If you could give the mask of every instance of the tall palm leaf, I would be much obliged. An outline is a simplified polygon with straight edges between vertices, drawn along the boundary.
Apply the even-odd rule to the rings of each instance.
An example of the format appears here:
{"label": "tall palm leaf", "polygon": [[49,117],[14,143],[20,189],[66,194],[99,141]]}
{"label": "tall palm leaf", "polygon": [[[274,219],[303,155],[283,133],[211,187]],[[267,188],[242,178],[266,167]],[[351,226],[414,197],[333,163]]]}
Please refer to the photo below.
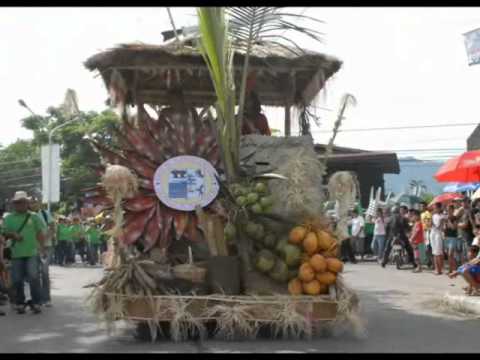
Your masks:
{"label": "tall palm leaf", "polygon": [[228,22],[225,16],[225,9],[221,7],[199,7],[197,10],[200,34],[199,49],[207,65],[214,86],[217,99],[215,106],[217,114],[217,133],[222,152],[226,175],[230,182],[233,180],[238,172],[239,156],[239,149],[240,129],[235,126],[235,87],[233,73],[233,49],[230,38],[228,34]]}
{"label": "tall palm leaf", "polygon": [[323,167],[326,174],[328,157],[332,154],[333,150],[334,142],[339,131],[343,120],[345,111],[348,105],[356,106],[357,102],[355,97],[352,95],[347,93],[342,96],[340,102],[340,106],[334,126],[332,137],[330,139],[325,151],[325,155],[322,160]]}
{"label": "tall palm leaf", "polygon": [[[243,119],[243,115],[247,77],[250,57],[253,45],[256,43],[268,40],[270,43],[275,44],[294,54],[299,55],[303,54],[304,50],[294,41],[283,35],[290,30],[307,36],[317,41],[321,41],[321,32],[298,25],[298,20],[312,20],[318,22],[322,21],[306,16],[297,14],[280,12],[284,8],[278,7],[230,7],[226,9],[230,22],[230,34],[232,41],[236,48],[242,49],[245,53],[244,64],[242,72],[242,77],[239,95],[239,117],[237,126],[241,130]],[[293,47],[284,45],[286,43],[293,45]]]}

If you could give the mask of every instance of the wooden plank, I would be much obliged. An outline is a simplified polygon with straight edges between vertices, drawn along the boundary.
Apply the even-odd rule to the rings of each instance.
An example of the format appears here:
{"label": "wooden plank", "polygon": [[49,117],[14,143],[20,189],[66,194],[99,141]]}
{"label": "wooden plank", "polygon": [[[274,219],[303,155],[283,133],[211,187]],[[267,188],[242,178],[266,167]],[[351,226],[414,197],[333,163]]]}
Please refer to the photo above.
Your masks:
{"label": "wooden plank", "polygon": [[[310,317],[312,321],[327,320],[334,320],[336,317],[338,306],[337,302],[320,299],[316,301],[312,298],[308,300],[298,300],[296,306],[298,312]],[[192,298],[187,309],[195,318],[204,318],[205,308],[217,305],[222,305],[233,306],[237,304],[244,304],[240,299],[237,301],[223,301],[220,297],[216,299],[207,299],[203,297],[197,298]],[[127,301],[127,318],[136,319],[153,319],[154,317],[152,306],[144,297],[139,299]],[[268,297],[264,303],[262,297],[256,297],[254,302],[248,305],[253,305],[257,304],[261,308],[268,309],[275,305],[280,305],[273,297]],[[270,321],[275,319],[268,319],[268,313],[265,313],[265,317],[260,314],[254,314],[259,320]],[[161,320],[170,321],[173,314],[165,313]],[[156,301],[165,301],[166,304],[171,299],[156,299]],[[158,308],[162,309],[161,304]]]}

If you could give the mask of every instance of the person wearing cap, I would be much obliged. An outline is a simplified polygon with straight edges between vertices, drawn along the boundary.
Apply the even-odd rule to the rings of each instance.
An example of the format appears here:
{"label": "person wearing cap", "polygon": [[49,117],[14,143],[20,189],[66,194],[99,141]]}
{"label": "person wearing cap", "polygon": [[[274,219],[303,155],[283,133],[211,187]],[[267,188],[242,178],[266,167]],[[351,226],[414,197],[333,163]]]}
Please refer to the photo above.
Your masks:
{"label": "person wearing cap", "polygon": [[12,267],[11,278],[12,276],[12,284],[15,290],[15,297],[16,309],[19,314],[25,313],[26,304],[25,301],[24,284],[27,280],[30,286],[31,302],[31,308],[33,312],[37,314],[41,312],[40,306],[42,299],[38,259],[38,255],[45,256],[45,237],[46,225],[36,213],[29,211],[29,198],[26,192],[22,191],[17,191],[12,200],[14,211],[6,216],[3,223],[6,238],[10,239],[14,242],[11,247]]}

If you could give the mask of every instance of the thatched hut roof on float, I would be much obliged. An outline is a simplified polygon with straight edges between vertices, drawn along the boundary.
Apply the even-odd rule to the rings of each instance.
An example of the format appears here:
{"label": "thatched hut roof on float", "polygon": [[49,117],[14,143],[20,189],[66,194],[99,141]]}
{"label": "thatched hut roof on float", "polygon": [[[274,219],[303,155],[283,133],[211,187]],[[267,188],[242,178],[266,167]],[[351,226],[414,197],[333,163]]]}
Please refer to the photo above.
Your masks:
{"label": "thatched hut roof on float", "polygon": [[[196,46],[196,36],[182,36],[177,40],[171,31],[163,33],[166,41],[160,45],[152,45],[140,43],[123,44],[90,57],[84,64],[91,71],[99,71],[109,92],[112,105],[118,104],[133,105],[139,104],[168,105],[167,91],[172,87],[180,86],[189,105],[200,108],[215,104],[215,94],[208,70],[202,57]],[[254,89],[263,105],[268,106],[284,107],[289,110],[292,105],[299,103],[309,104],[325,85],[326,81],[340,69],[342,62],[336,58],[312,51],[303,52],[266,42],[255,44],[250,59],[250,79],[255,81]],[[236,84],[240,84],[244,54],[239,49],[234,58]],[[286,112],[287,135],[289,133],[290,111]]]}

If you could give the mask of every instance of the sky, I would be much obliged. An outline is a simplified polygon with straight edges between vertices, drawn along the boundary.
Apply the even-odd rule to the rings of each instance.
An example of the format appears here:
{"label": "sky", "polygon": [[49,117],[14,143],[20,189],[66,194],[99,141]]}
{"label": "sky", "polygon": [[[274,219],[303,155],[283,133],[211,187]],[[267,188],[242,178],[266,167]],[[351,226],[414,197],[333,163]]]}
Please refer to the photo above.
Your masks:
{"label": "sky", "polygon": [[[324,21],[317,29],[323,33],[324,42],[319,44],[304,38],[294,38],[304,47],[334,56],[343,61],[343,67],[328,83],[317,104],[318,114],[321,118],[320,127],[312,126],[315,142],[326,143],[329,139],[341,96],[346,93],[354,94],[358,106],[347,108],[342,129],[358,129],[439,124],[478,123],[478,84],[480,80],[480,65],[468,66],[462,34],[480,26],[480,8],[351,8],[317,7],[312,8],[290,8],[291,12],[301,12]],[[28,111],[18,105],[18,99],[23,99],[37,114],[44,114],[48,106],[61,104],[67,87],[76,89],[81,110],[104,110],[107,93],[101,78],[84,68],[83,63],[88,57],[118,44],[138,41],[157,44],[162,42],[161,32],[172,28],[165,8],[73,8],[3,8],[0,13],[0,47],[3,51],[0,57],[0,88],[3,123],[0,134],[0,144],[7,145],[19,138],[30,138],[32,133],[20,127],[20,119],[28,115]],[[369,150],[398,151],[399,156],[413,155],[422,158],[436,159],[462,152],[458,150],[443,151],[438,149],[462,149],[466,147],[466,139],[476,126],[380,131],[344,132],[337,137],[336,145]],[[191,8],[171,8],[177,27],[196,25],[195,10]],[[271,127],[281,129],[283,124],[283,110],[266,110]],[[294,125],[293,134],[298,130]]]}

